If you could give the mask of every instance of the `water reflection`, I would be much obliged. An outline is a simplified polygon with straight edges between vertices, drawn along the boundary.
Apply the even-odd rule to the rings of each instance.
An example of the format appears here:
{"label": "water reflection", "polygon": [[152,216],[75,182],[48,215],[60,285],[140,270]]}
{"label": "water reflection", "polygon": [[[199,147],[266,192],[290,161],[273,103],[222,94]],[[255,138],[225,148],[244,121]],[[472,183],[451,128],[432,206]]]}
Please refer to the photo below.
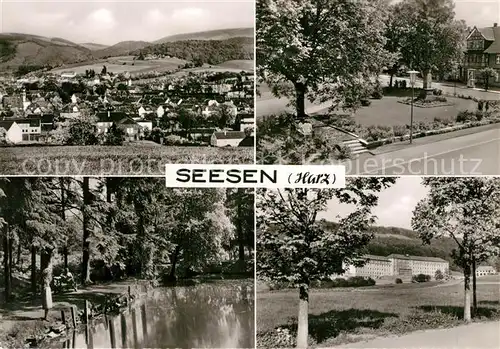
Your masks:
{"label": "water reflection", "polygon": [[144,348],[148,347],[163,348],[254,348],[254,298],[253,286],[246,285],[216,284],[206,284],[193,287],[161,288],[153,290],[149,295],[118,316],[110,317],[83,333],[78,334],[59,346],[65,348]]}

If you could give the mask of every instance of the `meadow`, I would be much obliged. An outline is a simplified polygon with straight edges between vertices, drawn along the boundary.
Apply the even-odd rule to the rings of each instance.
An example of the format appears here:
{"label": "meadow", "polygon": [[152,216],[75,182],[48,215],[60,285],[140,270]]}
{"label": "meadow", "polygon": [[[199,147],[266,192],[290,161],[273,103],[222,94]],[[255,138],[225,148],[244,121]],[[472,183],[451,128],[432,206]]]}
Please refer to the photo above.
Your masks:
{"label": "meadow", "polygon": [[187,63],[187,61],[173,57],[154,60],[134,60],[134,56],[121,56],[117,57],[112,57],[89,64],[79,65],[76,64],[52,70],[53,73],[59,74],[65,71],[73,71],[78,74],[84,74],[86,70],[93,70],[99,73],[102,69],[103,65],[106,65],[107,71],[112,72],[117,74],[127,72],[133,73],[155,71],[169,71],[177,69],[179,65],[183,65]]}
{"label": "meadow", "polygon": [[[398,335],[419,330],[452,327],[463,323],[463,283],[457,279],[447,283],[411,284],[397,284],[349,289],[314,289],[310,291],[309,314],[309,327],[310,343],[319,347],[328,347],[365,340],[370,338],[394,334]],[[281,290],[279,291],[262,291],[257,293],[257,347],[293,347],[297,328],[298,290]],[[478,321],[500,319],[500,277],[498,276],[478,278],[477,292],[478,302]]]}
{"label": "meadow", "polygon": [[21,146],[0,148],[0,174],[7,175],[132,175],[140,176],[157,175],[165,175],[165,165],[170,163],[219,164],[251,164],[254,160],[254,147],[227,148],[199,147],[157,146],[126,145],[120,146]]}

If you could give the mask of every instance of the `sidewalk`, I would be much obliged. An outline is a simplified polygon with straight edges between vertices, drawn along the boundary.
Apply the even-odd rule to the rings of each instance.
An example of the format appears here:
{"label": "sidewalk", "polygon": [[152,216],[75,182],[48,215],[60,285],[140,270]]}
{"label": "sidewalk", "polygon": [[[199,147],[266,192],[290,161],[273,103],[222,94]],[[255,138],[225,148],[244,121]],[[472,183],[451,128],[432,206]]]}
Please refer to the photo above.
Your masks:
{"label": "sidewalk", "polygon": [[344,345],[335,348],[376,348],[391,349],[393,348],[416,349],[495,349],[500,348],[500,321],[476,323],[446,329],[442,329],[419,331],[406,335],[398,337],[393,337],[377,338],[372,340]]}

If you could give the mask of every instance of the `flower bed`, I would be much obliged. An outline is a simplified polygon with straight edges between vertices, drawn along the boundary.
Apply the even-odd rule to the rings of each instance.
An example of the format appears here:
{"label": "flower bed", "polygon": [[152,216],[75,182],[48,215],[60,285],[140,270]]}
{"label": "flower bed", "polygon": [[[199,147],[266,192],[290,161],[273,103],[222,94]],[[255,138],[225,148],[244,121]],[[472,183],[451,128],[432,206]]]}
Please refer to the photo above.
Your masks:
{"label": "flower bed", "polygon": [[[438,107],[451,106],[455,105],[454,103],[447,101],[445,97],[430,97],[432,98],[424,99],[417,99],[413,101],[413,105],[416,107],[425,108],[431,108]],[[411,98],[408,98],[403,100],[399,100],[398,103],[406,104],[407,105],[411,105]]]}
{"label": "flower bed", "polygon": [[[418,138],[435,135],[443,134],[464,129],[492,124],[496,123],[500,123],[500,117],[489,119],[484,119],[480,121],[473,121],[437,129],[422,130],[418,130],[413,133],[413,138]],[[409,140],[410,136],[409,133],[401,136],[395,136],[369,141],[361,141],[368,149],[373,149],[381,146],[398,142],[403,142]]]}

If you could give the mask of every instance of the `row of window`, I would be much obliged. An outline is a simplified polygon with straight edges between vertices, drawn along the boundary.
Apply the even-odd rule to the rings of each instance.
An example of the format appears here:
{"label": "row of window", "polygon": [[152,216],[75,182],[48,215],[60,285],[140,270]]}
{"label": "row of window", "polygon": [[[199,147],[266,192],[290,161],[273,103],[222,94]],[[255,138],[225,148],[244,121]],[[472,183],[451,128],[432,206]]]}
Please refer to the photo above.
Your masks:
{"label": "row of window", "polygon": [[[467,62],[470,63],[481,63],[485,64],[488,63],[488,54],[468,54],[467,57]],[[500,65],[500,54],[497,54],[495,58],[495,64]]]}

